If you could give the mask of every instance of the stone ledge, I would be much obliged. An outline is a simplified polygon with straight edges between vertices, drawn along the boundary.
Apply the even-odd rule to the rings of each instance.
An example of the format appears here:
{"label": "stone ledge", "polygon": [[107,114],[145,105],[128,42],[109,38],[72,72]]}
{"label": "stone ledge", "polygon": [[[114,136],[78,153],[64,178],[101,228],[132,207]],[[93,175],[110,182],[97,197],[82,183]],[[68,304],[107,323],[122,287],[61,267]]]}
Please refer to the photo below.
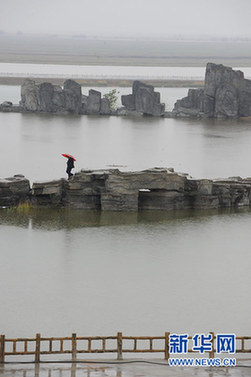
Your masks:
{"label": "stone ledge", "polygon": [[203,209],[250,206],[251,202],[251,178],[232,177],[224,179],[209,180],[205,179],[193,179],[187,174],[175,172],[172,168],[154,168],[141,171],[122,172],[117,169],[89,170],[82,170],[74,175],[69,181],[63,179],[41,182],[34,182],[31,191],[29,182],[22,174],[0,180],[0,206],[14,206],[21,202],[30,201],[37,207],[62,207],[109,211],[167,210],[190,209]]}

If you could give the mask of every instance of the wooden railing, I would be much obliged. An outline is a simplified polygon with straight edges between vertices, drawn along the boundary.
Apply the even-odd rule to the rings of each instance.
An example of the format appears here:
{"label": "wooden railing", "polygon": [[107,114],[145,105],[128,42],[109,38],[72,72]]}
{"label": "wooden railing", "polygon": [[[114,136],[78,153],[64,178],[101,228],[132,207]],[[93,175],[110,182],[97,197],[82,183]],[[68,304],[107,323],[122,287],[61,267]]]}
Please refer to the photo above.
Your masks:
{"label": "wooden railing", "polygon": [[[72,360],[76,360],[78,354],[104,353],[117,353],[117,360],[121,360],[123,353],[163,353],[165,359],[169,359],[169,332],[166,332],[164,336],[124,336],[119,331],[116,336],[105,336],[83,337],[73,334],[69,337],[41,337],[40,333],[33,338],[6,338],[4,334],[0,336],[0,363],[4,362],[6,356],[25,356],[27,355],[34,356],[34,361],[38,363],[43,355],[69,354]],[[236,353],[251,354],[251,336],[240,337],[236,336]],[[208,352],[210,358],[214,358],[215,352],[214,340],[217,339],[212,332],[212,351]],[[194,353],[193,349],[188,349],[188,353]],[[248,340],[250,344],[249,349],[246,344]],[[95,343],[100,342],[98,347]],[[192,336],[187,338],[191,340]]]}

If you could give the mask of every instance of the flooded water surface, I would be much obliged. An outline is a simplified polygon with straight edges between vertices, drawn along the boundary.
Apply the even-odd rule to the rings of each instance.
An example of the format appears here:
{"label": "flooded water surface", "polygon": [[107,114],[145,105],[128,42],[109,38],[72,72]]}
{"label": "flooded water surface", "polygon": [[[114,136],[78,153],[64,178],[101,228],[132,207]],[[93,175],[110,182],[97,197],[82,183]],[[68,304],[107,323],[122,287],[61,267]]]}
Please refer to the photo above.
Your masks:
{"label": "flooded water surface", "polygon": [[[0,268],[1,303],[0,308],[0,333],[10,337],[32,337],[38,332],[45,336],[70,336],[74,331],[79,335],[116,335],[119,330],[126,335],[164,335],[165,331],[193,334],[197,332],[233,332],[239,335],[249,335],[251,330],[250,270],[251,262],[250,246],[251,242],[251,212],[247,209],[232,211],[188,211],[172,212],[100,213],[92,211],[46,210],[33,210],[26,212],[1,208],[0,215],[1,264]],[[118,167],[122,170],[140,170],[156,166],[172,167],[177,171],[189,173],[196,178],[206,177],[251,176],[250,160],[251,120],[228,121],[212,120],[181,120],[164,118],[134,117],[62,116],[57,115],[0,113],[0,134],[1,178],[22,172],[31,182],[37,180],[48,180],[65,177],[66,160],[60,154],[69,153],[76,157],[76,172],[82,168],[111,168]],[[163,92],[163,100],[173,104],[176,99],[185,95],[186,89],[169,89]]]}
{"label": "flooded water surface", "polygon": [[163,167],[173,167],[175,171],[188,173],[197,178],[211,178],[235,176],[241,176],[246,177],[251,175],[250,162],[251,128],[251,120],[227,121],[208,120],[206,121],[143,117],[128,117],[66,116],[39,114],[28,114],[0,113],[0,123],[1,131],[0,146],[2,159],[1,176],[5,177],[20,173],[24,175],[32,181],[37,180],[47,180],[65,177],[66,161],[60,154],[69,153],[75,156],[77,160],[75,171],[85,168],[95,169],[119,167],[123,170],[141,170],[156,166]]}
{"label": "flooded water surface", "polygon": [[244,335],[250,332],[250,266],[251,260],[250,249],[251,235],[250,231],[251,213],[248,209],[235,212],[201,211],[118,213],[102,213],[90,211],[48,210],[35,210],[30,213],[20,213],[14,210],[0,210],[1,262],[0,272],[1,280],[1,328],[10,336],[30,336],[39,331],[46,335],[66,336],[73,332],[89,335],[116,335],[117,330],[129,335],[163,335],[165,331],[195,332],[200,331],[231,331]]}

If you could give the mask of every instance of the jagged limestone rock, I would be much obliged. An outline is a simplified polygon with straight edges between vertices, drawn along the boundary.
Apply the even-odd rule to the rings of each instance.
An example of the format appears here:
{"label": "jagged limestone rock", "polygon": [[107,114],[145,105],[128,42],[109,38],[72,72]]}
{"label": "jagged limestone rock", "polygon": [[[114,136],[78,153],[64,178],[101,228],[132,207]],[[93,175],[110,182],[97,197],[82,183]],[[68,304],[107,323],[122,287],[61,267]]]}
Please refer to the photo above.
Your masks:
{"label": "jagged limestone rock", "polygon": [[128,94],[130,95],[122,95],[121,98],[122,103],[125,108],[126,109],[130,111],[135,111],[136,109],[135,100],[135,96],[132,94]]}
{"label": "jagged limestone rock", "polygon": [[48,82],[44,82],[40,84],[36,84],[34,80],[26,79],[23,83],[21,87],[21,100],[20,105],[24,110],[36,112],[36,111],[47,112],[65,112],[65,111],[76,114],[80,113],[80,111],[82,104],[82,99],[81,86],[73,80],[66,80],[63,89],[59,85],[54,85]]}
{"label": "jagged limestone rock", "polygon": [[21,87],[21,98],[20,105],[25,109],[23,110],[32,111],[39,111],[39,87],[35,82],[35,81],[28,79],[26,79],[23,83]]}
{"label": "jagged limestone rock", "polygon": [[39,94],[39,110],[43,112],[51,112],[55,111],[53,103],[54,86],[50,83],[48,82],[44,82],[39,85],[38,96]]}
{"label": "jagged limestone rock", "polygon": [[236,89],[233,85],[229,84],[227,84],[218,88],[217,88],[215,96],[215,103],[214,116],[217,118],[237,118],[238,116],[239,111],[238,94]]}
{"label": "jagged limestone rock", "polygon": [[101,101],[100,110],[100,114],[103,115],[107,115],[111,114],[110,102],[109,99],[105,98],[102,98]]}
{"label": "jagged limestone rock", "polygon": [[174,116],[181,117],[232,118],[242,117],[251,115],[251,80],[244,79],[243,72],[234,70],[231,68],[220,64],[208,63],[206,68],[204,89],[189,89],[187,97],[177,101],[172,112]]}
{"label": "jagged limestone rock", "polygon": [[89,90],[89,96],[83,96],[81,90],[81,86],[73,80],[65,80],[63,87],[46,82],[37,85],[34,80],[26,79],[21,86],[21,96],[20,107],[7,105],[7,103],[0,105],[0,110],[5,111],[30,111],[34,112],[38,111],[42,112],[57,113],[88,114],[93,114],[110,115],[112,112],[109,100],[105,98],[101,98],[101,93],[95,90]]}
{"label": "jagged limestone rock", "polygon": [[163,116],[165,111],[165,105],[160,103],[160,93],[154,91],[154,86],[145,84],[139,81],[134,81],[132,88],[132,94],[126,95],[121,96],[122,105],[129,111],[135,111],[142,114],[146,115],[159,116]]}
{"label": "jagged limestone rock", "polygon": [[230,67],[225,66],[221,64],[208,63],[206,69],[205,78],[204,95],[211,97],[215,97],[217,89],[228,84],[232,85],[237,88],[240,84],[244,77],[243,72],[234,70]]}
{"label": "jagged limestone rock", "polygon": [[82,103],[82,97],[81,88],[80,84],[79,84],[73,80],[66,80],[64,83],[63,91],[64,95],[65,105],[65,110],[75,114],[79,114],[80,112],[81,107]]}
{"label": "jagged limestone rock", "polygon": [[89,90],[89,96],[87,97],[86,106],[86,110],[87,114],[98,114],[100,113],[101,105],[101,92],[94,90],[90,89],[92,90]]}
{"label": "jagged limestone rock", "polygon": [[66,105],[65,104],[65,98],[63,89],[59,86],[55,85],[54,88],[52,99],[53,104],[55,109],[57,110],[58,109],[62,110],[65,109]]}
{"label": "jagged limestone rock", "polygon": [[241,90],[239,90],[239,116],[242,117],[250,116],[251,114],[251,80],[245,79],[243,80],[242,81]]}

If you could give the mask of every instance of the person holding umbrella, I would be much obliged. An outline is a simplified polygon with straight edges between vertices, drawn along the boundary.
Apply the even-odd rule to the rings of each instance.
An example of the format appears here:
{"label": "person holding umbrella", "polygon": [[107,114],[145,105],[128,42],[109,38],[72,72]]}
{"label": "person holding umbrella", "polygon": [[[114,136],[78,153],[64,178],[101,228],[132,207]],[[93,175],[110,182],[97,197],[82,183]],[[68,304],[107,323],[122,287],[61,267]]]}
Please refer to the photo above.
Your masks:
{"label": "person holding umbrella", "polygon": [[63,154],[61,155],[67,158],[68,158],[67,163],[67,167],[66,172],[68,175],[68,181],[73,175],[71,172],[71,171],[74,167],[74,161],[76,161],[76,159],[71,155],[67,154]]}

